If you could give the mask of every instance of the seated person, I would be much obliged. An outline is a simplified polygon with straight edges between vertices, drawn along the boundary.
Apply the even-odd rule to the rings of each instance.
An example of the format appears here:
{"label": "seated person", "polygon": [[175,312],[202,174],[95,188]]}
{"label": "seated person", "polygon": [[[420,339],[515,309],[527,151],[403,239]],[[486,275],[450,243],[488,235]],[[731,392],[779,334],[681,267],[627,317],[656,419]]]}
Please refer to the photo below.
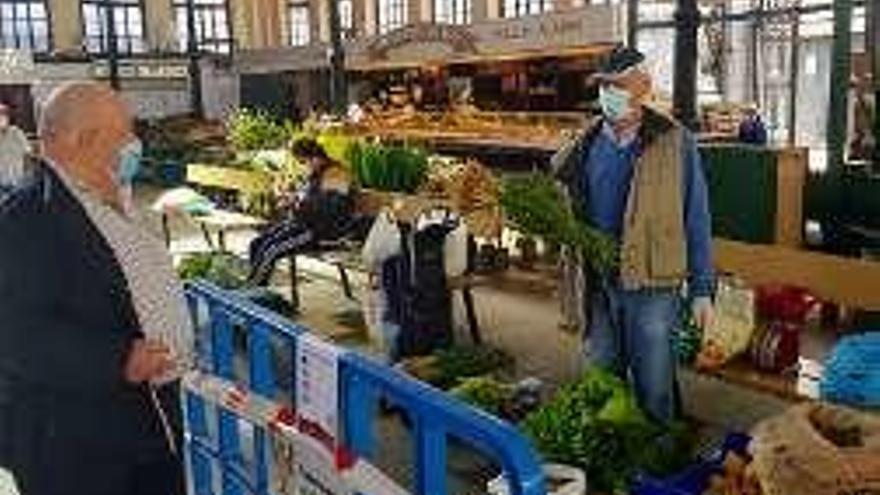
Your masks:
{"label": "seated person", "polygon": [[280,258],[312,248],[320,241],[335,240],[345,235],[352,222],[353,204],[351,176],[346,168],[328,157],[324,149],[314,139],[306,138],[294,142],[292,152],[294,156],[308,166],[309,173],[304,184],[295,194],[290,203],[290,216],[269,228],[250,243],[249,258],[251,267],[250,282],[257,285],[266,285],[271,277],[275,264]]}

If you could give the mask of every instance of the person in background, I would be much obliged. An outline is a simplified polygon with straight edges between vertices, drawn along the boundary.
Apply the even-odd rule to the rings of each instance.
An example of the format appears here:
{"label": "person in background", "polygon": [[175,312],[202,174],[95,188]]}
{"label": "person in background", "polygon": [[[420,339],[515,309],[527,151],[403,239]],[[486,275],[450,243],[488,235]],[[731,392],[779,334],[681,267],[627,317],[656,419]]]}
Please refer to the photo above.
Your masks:
{"label": "person in background", "polygon": [[603,115],[593,120],[586,130],[557,152],[551,161],[555,175],[567,188],[574,208],[587,223],[620,241],[620,266],[612,276],[588,275],[591,288],[585,297],[589,310],[589,356],[593,363],[627,379],[631,377],[640,405],[658,421],[671,421],[678,413],[672,331],[677,324],[681,285],[687,283],[694,319],[705,329],[712,321],[714,282],[707,187],[693,135],[671,117],[649,105],[652,93],[652,77],[640,66],[645,56],[633,49],[621,46],[615,49],[596,78],[600,85],[599,101]]}
{"label": "person in background", "polygon": [[738,140],[742,143],[757,145],[762,146],[766,145],[768,141],[768,137],[766,127],[756,106],[749,105],[745,110],[743,119],[739,125],[738,134]]}
{"label": "person in background", "polygon": [[10,108],[6,104],[0,103],[0,191],[13,188],[21,182],[26,173],[26,160],[30,152],[30,145],[24,132],[11,122]]}
{"label": "person in background", "polygon": [[267,284],[279,259],[315,246],[320,241],[335,240],[346,234],[352,222],[353,204],[351,176],[346,168],[328,157],[321,145],[311,138],[303,138],[293,143],[292,154],[307,165],[309,172],[304,184],[288,201],[289,217],[275,224],[251,242],[249,252],[251,271],[249,279],[252,284],[259,285]]}
{"label": "person in background", "polygon": [[0,381],[0,465],[11,472],[25,495],[176,495],[184,492],[182,459],[179,455],[182,425],[176,378],[192,364],[193,332],[182,289],[163,244],[134,223],[129,201],[132,181],[140,164],[141,144],[132,131],[131,117],[123,101],[107,86],[85,83],[69,83],[50,94],[39,124],[43,160],[21,186],[0,201]]}

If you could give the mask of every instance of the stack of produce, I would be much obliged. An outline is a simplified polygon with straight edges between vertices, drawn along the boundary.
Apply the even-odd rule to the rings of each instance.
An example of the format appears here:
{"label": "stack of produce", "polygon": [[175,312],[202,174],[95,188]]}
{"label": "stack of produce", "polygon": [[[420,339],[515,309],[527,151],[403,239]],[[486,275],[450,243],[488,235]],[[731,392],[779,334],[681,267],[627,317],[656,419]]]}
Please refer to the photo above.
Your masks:
{"label": "stack of produce", "polygon": [[500,185],[498,180],[490,170],[473,160],[454,162],[435,160],[430,168],[425,181],[419,189],[419,194],[430,198],[447,200],[451,209],[464,217],[470,231],[484,237],[499,237],[503,228],[501,211],[499,205]]}
{"label": "stack of produce", "polygon": [[446,390],[458,385],[467,378],[481,377],[509,370],[513,364],[512,358],[501,350],[485,346],[454,346],[447,349],[441,349],[428,356],[409,358],[401,362],[400,366],[406,372],[421,380],[431,384],[441,389]]}
{"label": "stack of produce", "polygon": [[690,445],[682,431],[668,429],[651,422],[638,407],[632,393],[620,379],[603,371],[591,370],[577,382],[565,387],[548,403],[527,417],[522,424],[523,431],[533,439],[537,448],[547,460],[584,469],[591,486],[594,490],[617,493],[625,492],[636,474],[646,472],[661,475],[676,471],[688,462],[690,455]]}

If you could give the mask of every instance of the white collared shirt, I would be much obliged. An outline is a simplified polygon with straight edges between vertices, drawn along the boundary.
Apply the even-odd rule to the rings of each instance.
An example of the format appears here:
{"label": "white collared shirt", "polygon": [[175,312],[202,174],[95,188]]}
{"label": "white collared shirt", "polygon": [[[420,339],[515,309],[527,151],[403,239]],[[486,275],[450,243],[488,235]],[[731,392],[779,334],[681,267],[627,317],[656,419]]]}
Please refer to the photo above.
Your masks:
{"label": "white collared shirt", "polygon": [[182,285],[174,270],[171,257],[162,242],[153,236],[131,216],[126,216],[96,197],[85,188],[77,185],[58,167],[52,167],[82,205],[90,219],[110,246],[124,274],[141,330],[147,338],[159,340],[170,346],[177,364],[174,370],[157,382],[162,383],[178,378],[194,364],[194,333]]}
{"label": "white collared shirt", "polygon": [[6,129],[0,130],[0,186],[5,186],[9,187],[18,185],[25,174],[25,163],[27,155],[30,150],[30,145],[24,132],[15,126],[9,125]]}

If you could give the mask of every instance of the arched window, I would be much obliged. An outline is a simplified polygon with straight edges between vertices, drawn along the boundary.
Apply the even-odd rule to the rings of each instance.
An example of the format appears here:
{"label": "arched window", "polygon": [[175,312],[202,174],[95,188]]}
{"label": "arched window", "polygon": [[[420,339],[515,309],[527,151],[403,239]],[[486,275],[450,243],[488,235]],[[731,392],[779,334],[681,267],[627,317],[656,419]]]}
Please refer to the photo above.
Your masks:
{"label": "arched window", "polygon": [[469,24],[471,21],[471,16],[472,4],[471,0],[434,0],[434,22],[445,24]]}
{"label": "arched window", "polygon": [[125,54],[146,52],[144,16],[142,0],[82,0],[83,32],[86,50],[90,53],[108,53],[107,9],[108,2],[113,15],[113,21],[117,52]]}
{"label": "arched window", "polygon": [[0,0],[0,46],[7,48],[21,49],[36,52],[49,52],[51,45],[51,37],[48,10],[45,0]]}
{"label": "arched window", "polygon": [[406,0],[378,0],[377,7],[378,33],[385,34],[396,29],[401,28],[407,24],[407,10],[408,6]]}
{"label": "arched window", "polygon": [[503,16],[507,18],[516,18],[528,15],[534,15],[552,11],[553,9],[553,0],[504,0],[503,7]]}
{"label": "arched window", "polygon": [[[214,53],[231,54],[233,46],[233,40],[230,20],[228,0],[191,0],[194,6],[196,42],[199,50]],[[181,51],[187,51],[189,39],[188,22],[189,0],[173,0],[178,36],[178,41]]]}

